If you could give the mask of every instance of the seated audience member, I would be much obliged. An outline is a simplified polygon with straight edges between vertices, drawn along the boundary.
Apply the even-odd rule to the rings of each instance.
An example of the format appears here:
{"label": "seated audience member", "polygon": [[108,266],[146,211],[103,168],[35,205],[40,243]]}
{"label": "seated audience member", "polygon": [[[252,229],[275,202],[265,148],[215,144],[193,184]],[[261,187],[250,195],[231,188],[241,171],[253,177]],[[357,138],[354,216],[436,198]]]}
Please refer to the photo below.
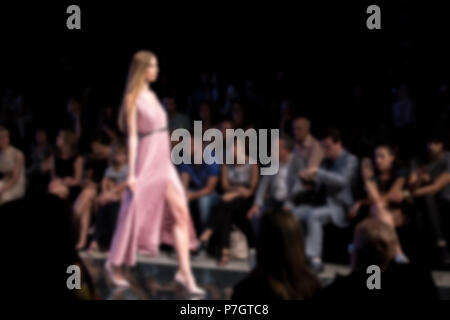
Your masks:
{"label": "seated audience member", "polygon": [[227,116],[224,116],[221,120],[218,125],[218,129],[221,131],[222,135],[224,138],[225,140],[227,128],[228,129],[233,129],[233,122],[231,118]]}
{"label": "seated audience member", "polygon": [[99,127],[102,133],[106,135],[112,143],[117,143],[118,139],[118,134],[119,128],[118,130],[117,116],[115,113],[114,108],[110,105],[108,105],[101,110],[99,125]]}
{"label": "seated audience member", "polygon": [[232,300],[253,300],[257,301],[266,300],[293,300],[308,299],[314,296],[320,288],[320,284],[317,278],[308,270],[304,249],[304,240],[302,230],[295,216],[291,213],[280,208],[272,209],[262,214],[260,227],[261,231],[257,239],[257,265],[247,277],[236,285],[233,291]]}
{"label": "seated audience member", "polygon": [[248,122],[249,119],[247,119],[245,110],[243,106],[240,102],[234,102],[232,105],[231,112],[231,116],[233,128],[236,129],[240,128],[244,129],[253,128],[254,126],[253,124]]}
{"label": "seated audience member", "polygon": [[127,151],[125,146],[121,145],[115,148],[112,155],[110,164],[104,174],[101,184],[101,192],[96,200],[98,208],[96,218],[95,229],[92,243],[91,241],[90,249],[94,250],[98,249],[105,250],[109,249],[112,238],[115,228],[123,191],[125,186],[128,173],[127,158]]}
{"label": "seated audience member", "polygon": [[271,208],[281,207],[287,199],[288,195],[288,178],[290,174],[295,174],[302,167],[304,162],[302,161],[300,166],[295,169],[296,161],[292,154],[293,146],[293,142],[287,135],[282,135],[274,147],[278,148],[279,165],[279,169],[277,173],[273,175],[266,175],[262,176],[258,185],[253,205],[247,212],[247,218],[251,220],[254,234],[257,235],[259,222],[261,212]]}
{"label": "seated audience member", "polygon": [[[200,226],[197,226],[197,230],[202,231],[205,227],[212,207],[217,203],[220,198],[215,190],[219,180],[220,172],[220,165],[216,163],[208,164],[203,161],[203,149],[196,146],[194,136],[191,137],[191,164],[181,163],[178,168],[182,182],[185,188],[187,197],[190,204],[194,203],[197,205],[200,221]],[[198,155],[202,162],[201,164],[195,164],[194,159],[194,154]],[[199,145],[202,141],[198,141]]]}
{"label": "seated audience member", "polygon": [[428,161],[421,167],[413,171],[410,177],[409,184],[411,188],[411,195],[419,207],[422,214],[429,224],[434,238],[434,242],[439,252],[439,263],[442,265],[450,265],[450,258],[446,236],[444,232],[445,228],[443,222],[448,221],[448,214],[450,211],[450,152],[444,150],[444,139],[438,136],[429,139],[428,144]]}
{"label": "seated audience member", "polygon": [[[387,210],[372,210],[371,213],[374,217],[383,221],[394,228],[403,225],[405,218],[402,210],[402,206],[404,198],[403,193],[403,189],[406,183],[406,170],[399,168],[396,162],[396,157],[394,149],[387,145],[380,145],[375,150],[375,158],[376,168],[374,170],[370,159],[363,159],[361,167],[361,172],[368,196],[367,198],[355,202],[348,215],[352,218],[356,217],[362,205],[371,205],[374,200],[381,201],[383,206]],[[408,262],[408,260],[399,244],[396,253],[396,258],[399,261]],[[372,186],[368,186],[368,183],[372,183]]]}
{"label": "seated audience member", "polygon": [[298,117],[293,120],[293,132],[295,144],[294,151],[295,156],[301,157],[305,161],[305,165],[310,168],[311,167],[316,167],[320,165],[323,159],[324,155],[323,149],[320,143],[310,132],[311,128],[310,120],[304,117]]}
{"label": "seated audience member", "polygon": [[10,144],[10,138],[9,131],[4,127],[0,125],[0,201],[0,205],[7,203],[7,202],[17,200],[21,198],[25,195],[26,182],[25,173],[25,160],[23,152],[17,149]]}
{"label": "seated audience member", "polygon": [[49,167],[51,175],[51,180],[48,186],[48,192],[55,195],[62,199],[66,199],[71,202],[75,200],[81,190],[81,186],[83,170],[83,158],[78,153],[77,149],[78,139],[76,134],[72,130],[66,129],[62,129],[59,133],[56,139],[56,145],[57,149],[55,155],[52,155],[49,161]]}
{"label": "seated audience member", "polygon": [[352,189],[358,165],[358,161],[356,157],[344,149],[339,131],[336,129],[327,129],[323,137],[322,142],[325,158],[319,167],[313,166],[300,171],[295,179],[301,179],[301,184],[305,186],[313,186],[318,194],[322,189],[325,196],[325,203],[321,205],[301,204],[297,205],[293,202],[292,193],[285,206],[293,212],[296,217],[306,223],[306,254],[313,270],[320,272],[323,268],[322,259],[323,225],[327,223],[332,222],[339,227],[343,227],[347,226],[347,212],[353,204],[353,191]]}
{"label": "seated audience member", "polygon": [[111,147],[106,140],[99,136],[91,142],[91,153],[86,156],[84,170],[85,175],[84,175],[82,183],[82,189],[73,206],[74,217],[74,221],[79,233],[79,238],[76,247],[77,251],[83,249],[87,243],[88,232],[91,220],[91,215],[93,210],[95,197],[97,196],[99,186],[111,155]]}
{"label": "seated audience member", "polygon": [[[368,218],[358,224],[355,230],[351,260],[352,272],[346,276],[338,276],[333,282],[318,293],[317,298],[322,299],[337,299],[354,300],[379,298],[388,300],[409,299],[438,299],[438,292],[430,272],[412,264],[397,264],[394,259],[399,240],[394,229],[378,219]],[[378,266],[380,271],[379,280],[380,288],[368,289],[369,276],[376,277],[375,273],[367,271],[369,266]],[[377,285],[377,279],[370,283]]]}
{"label": "seated audience member", "polygon": [[163,104],[167,112],[168,117],[168,121],[169,131],[171,132],[176,129],[182,128],[184,129],[191,130],[192,124],[187,116],[177,111],[177,106],[175,98],[172,96],[168,96],[163,99]]}
{"label": "seated audience member", "polygon": [[213,118],[212,109],[209,103],[205,102],[203,102],[199,105],[198,112],[198,119],[203,122],[202,123],[202,127],[203,131],[205,131],[211,128],[213,128]]}
{"label": "seated audience member", "polygon": [[292,99],[284,98],[281,102],[279,106],[280,118],[280,132],[283,134],[289,134],[289,135],[293,133],[293,124],[295,117],[295,110],[293,103],[291,100]]}
{"label": "seated audience member", "polygon": [[47,164],[48,166],[48,161],[45,161],[52,155],[53,151],[50,145],[47,140],[47,132],[42,128],[38,128],[35,133],[35,143],[31,146],[30,151],[30,157],[31,163],[27,170],[27,175],[29,183],[28,187],[30,191],[34,194],[42,192],[48,184],[49,178]]}
{"label": "seated audience member", "polygon": [[257,164],[251,164],[249,158],[241,144],[236,141],[234,144],[234,164],[226,164],[222,165],[221,180],[222,188],[224,193],[218,203],[213,208],[208,221],[206,229],[201,235],[199,239],[202,247],[205,248],[212,235],[217,232],[217,246],[221,252],[219,264],[224,265],[229,261],[230,249],[230,233],[233,224],[239,227],[247,237],[250,246],[253,246],[253,234],[249,220],[246,218],[246,214],[250,207],[253,201],[253,196],[258,182],[259,174],[259,169]]}

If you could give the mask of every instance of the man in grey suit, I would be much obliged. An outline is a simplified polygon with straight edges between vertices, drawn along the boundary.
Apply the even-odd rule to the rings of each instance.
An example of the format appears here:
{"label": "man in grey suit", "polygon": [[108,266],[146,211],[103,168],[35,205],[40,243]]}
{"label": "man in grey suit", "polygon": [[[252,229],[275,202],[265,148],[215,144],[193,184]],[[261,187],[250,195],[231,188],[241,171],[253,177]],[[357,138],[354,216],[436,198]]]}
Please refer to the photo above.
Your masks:
{"label": "man in grey suit", "polygon": [[280,166],[278,172],[273,175],[266,175],[262,176],[257,188],[253,205],[247,213],[247,218],[250,219],[255,235],[258,235],[258,227],[261,213],[267,209],[275,207],[281,207],[287,199],[290,188],[288,184],[289,177],[304,168],[305,168],[305,160],[293,156],[294,142],[287,136],[284,135],[279,138],[277,145],[273,147],[278,148],[278,154]]}
{"label": "man in grey suit", "polygon": [[[344,149],[339,131],[333,128],[326,130],[321,142],[325,154],[325,158],[319,167],[309,167],[300,171],[296,176],[292,175],[290,183],[291,189],[289,199],[285,202],[285,207],[290,210],[302,221],[306,222],[306,254],[313,269],[319,272],[323,270],[322,257],[323,225],[330,222],[341,228],[347,226],[347,213],[353,202],[353,195],[352,188],[357,175],[358,159],[353,155]],[[322,189],[325,195],[324,204],[319,206],[312,204],[295,203],[294,196],[306,190],[308,188],[313,188],[317,191]]]}

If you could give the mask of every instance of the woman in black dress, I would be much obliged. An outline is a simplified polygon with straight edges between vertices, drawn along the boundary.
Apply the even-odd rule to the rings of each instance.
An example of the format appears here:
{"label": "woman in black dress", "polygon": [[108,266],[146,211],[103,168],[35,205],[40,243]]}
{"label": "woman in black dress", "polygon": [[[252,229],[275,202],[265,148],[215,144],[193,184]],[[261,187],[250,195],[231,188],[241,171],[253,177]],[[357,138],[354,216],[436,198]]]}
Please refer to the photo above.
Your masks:
{"label": "woman in black dress", "polygon": [[83,169],[83,160],[77,151],[78,138],[74,132],[68,129],[64,129],[59,132],[56,141],[57,150],[56,155],[50,157],[50,164],[51,180],[48,187],[48,192],[64,200],[74,201],[78,195],[81,189],[81,184]]}

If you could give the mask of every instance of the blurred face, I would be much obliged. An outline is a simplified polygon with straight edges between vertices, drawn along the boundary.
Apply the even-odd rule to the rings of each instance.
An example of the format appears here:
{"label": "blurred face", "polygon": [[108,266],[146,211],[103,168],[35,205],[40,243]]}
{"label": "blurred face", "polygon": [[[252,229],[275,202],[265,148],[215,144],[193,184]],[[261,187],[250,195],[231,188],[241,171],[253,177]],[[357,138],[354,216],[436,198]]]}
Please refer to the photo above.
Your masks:
{"label": "blurred face", "polygon": [[427,148],[430,154],[430,155],[434,156],[440,154],[443,150],[443,144],[440,142],[430,142],[427,144]]}
{"label": "blurred face", "polygon": [[0,131],[0,149],[4,149],[8,147],[9,145],[9,134],[8,132],[3,130],[4,131]]}
{"label": "blurred face", "polygon": [[76,102],[73,98],[69,100],[67,105],[67,109],[69,113],[79,113],[81,105],[77,102]]}
{"label": "blurred face", "polygon": [[112,107],[106,107],[105,110],[105,117],[110,118],[113,116],[113,111]]}
{"label": "blurred face", "polygon": [[307,120],[302,118],[294,121],[293,126],[293,134],[296,141],[304,141],[304,139],[308,136],[309,132],[309,124]]}
{"label": "blurred face", "polygon": [[236,123],[241,124],[243,120],[243,113],[242,106],[239,104],[237,103],[233,105],[232,109],[232,113],[233,119]]}
{"label": "blurred face", "polygon": [[118,150],[115,154],[113,159],[114,163],[118,165],[122,165],[126,163],[127,159],[127,156],[125,150]]}
{"label": "blurred face", "polygon": [[173,98],[165,97],[163,103],[165,107],[168,112],[172,112],[176,111],[176,103],[174,99]]}
{"label": "blurred face", "polygon": [[93,153],[96,154],[101,154],[102,152],[102,147],[101,143],[97,142],[99,141],[95,141],[91,143],[91,148]]}
{"label": "blurred face", "polygon": [[384,147],[380,147],[375,150],[375,161],[377,169],[382,172],[389,171],[392,167],[395,159],[394,155],[386,148]]}
{"label": "blurred face", "polygon": [[60,149],[62,149],[64,146],[64,141],[63,132],[59,132],[56,138],[56,146]]}
{"label": "blurred face", "polygon": [[283,140],[279,140],[278,144],[279,152],[279,156],[281,160],[286,160],[288,157],[290,153],[290,152],[285,146],[285,141]]}
{"label": "blurred face", "polygon": [[43,130],[39,130],[36,132],[35,139],[37,144],[45,144],[47,140],[47,136],[45,131]]}
{"label": "blurred face", "polygon": [[226,129],[233,129],[233,126],[231,122],[229,121],[223,121],[220,126],[220,129],[222,133],[223,137],[226,137]]}
{"label": "blurred face", "polygon": [[200,105],[199,114],[201,119],[210,119],[210,109],[208,104],[204,103]]}
{"label": "blurred face", "polygon": [[321,144],[326,158],[332,159],[336,159],[340,154],[342,150],[342,145],[340,141],[336,142],[333,141],[331,137],[330,137],[323,139]]}
{"label": "blurred face", "polygon": [[155,56],[150,59],[150,61],[149,65],[146,71],[146,81],[151,83],[156,81],[158,76],[159,70],[158,62]]}

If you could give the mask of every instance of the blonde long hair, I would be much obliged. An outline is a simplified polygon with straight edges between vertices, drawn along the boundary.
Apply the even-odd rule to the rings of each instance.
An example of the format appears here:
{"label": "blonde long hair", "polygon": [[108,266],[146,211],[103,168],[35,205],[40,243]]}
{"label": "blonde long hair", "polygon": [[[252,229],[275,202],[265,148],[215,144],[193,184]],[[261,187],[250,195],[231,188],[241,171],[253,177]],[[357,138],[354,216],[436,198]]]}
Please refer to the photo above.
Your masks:
{"label": "blonde long hair", "polygon": [[133,57],[129,68],[125,90],[122,100],[122,102],[119,113],[118,122],[119,129],[123,132],[126,132],[127,126],[126,115],[127,101],[129,96],[129,103],[134,107],[138,93],[142,88],[145,83],[146,70],[149,66],[152,58],[156,58],[156,56],[153,52],[142,50],[135,53]]}

